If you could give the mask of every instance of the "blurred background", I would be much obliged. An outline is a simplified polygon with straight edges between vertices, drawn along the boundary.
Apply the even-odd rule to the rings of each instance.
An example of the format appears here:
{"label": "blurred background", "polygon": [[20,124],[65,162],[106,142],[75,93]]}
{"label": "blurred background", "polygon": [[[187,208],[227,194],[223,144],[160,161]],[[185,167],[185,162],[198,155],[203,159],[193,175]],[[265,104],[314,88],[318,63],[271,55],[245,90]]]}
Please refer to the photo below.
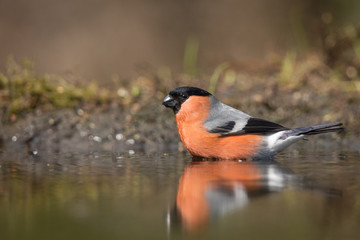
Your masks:
{"label": "blurred background", "polygon": [[[271,1],[261,0],[244,0],[200,1],[184,0],[178,1],[156,0],[147,1],[143,0],[77,0],[71,1],[37,0],[1,0],[0,5],[0,65],[3,69],[9,56],[18,59],[26,57],[32,59],[36,72],[66,75],[71,74],[88,79],[105,80],[116,74],[121,78],[131,78],[137,75],[140,68],[149,67],[156,69],[166,66],[174,72],[194,71],[185,67],[184,61],[196,61],[198,70],[205,72],[212,71],[218,65],[225,61],[240,65],[254,65],[271,60],[274,54],[285,54],[289,49],[294,48],[300,51],[323,48],[323,41],[327,26],[350,26],[359,19],[360,2],[353,0],[348,1],[332,0],[275,0]],[[186,47],[190,52],[190,56],[186,56]]]}
{"label": "blurred background", "polygon": [[309,125],[318,122],[340,121],[359,133],[360,99],[360,29],[360,1],[318,0],[245,0],[199,1],[131,0],[86,0],[65,1],[37,0],[1,0],[0,5],[0,122],[15,122],[20,113],[62,108],[77,108],[92,104],[106,110],[111,106],[120,105],[133,114],[155,108],[159,113],[150,112],[144,115],[149,119],[153,116],[154,122],[164,112],[159,103],[170,89],[183,85],[190,85],[205,88],[229,104],[257,116],[288,125],[303,125],[305,118]]}

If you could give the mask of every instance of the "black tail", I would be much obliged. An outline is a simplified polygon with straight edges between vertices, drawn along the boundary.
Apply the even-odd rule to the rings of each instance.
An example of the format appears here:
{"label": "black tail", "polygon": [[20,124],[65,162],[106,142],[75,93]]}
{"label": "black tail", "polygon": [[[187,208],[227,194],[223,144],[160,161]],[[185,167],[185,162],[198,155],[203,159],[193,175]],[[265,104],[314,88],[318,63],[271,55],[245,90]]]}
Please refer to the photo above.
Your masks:
{"label": "black tail", "polygon": [[324,124],[306,127],[296,128],[297,129],[292,129],[292,135],[314,135],[324,133],[341,131],[345,128],[341,126],[344,124],[340,123],[330,123],[328,124]]}

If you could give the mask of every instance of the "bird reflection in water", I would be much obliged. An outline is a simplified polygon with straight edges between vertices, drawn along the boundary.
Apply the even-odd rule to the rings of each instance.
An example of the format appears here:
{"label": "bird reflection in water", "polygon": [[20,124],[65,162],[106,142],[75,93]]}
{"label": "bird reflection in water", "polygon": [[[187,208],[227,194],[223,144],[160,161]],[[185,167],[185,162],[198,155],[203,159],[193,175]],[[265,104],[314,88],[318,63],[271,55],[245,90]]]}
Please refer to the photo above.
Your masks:
{"label": "bird reflection in water", "polygon": [[172,225],[176,226],[180,225],[187,230],[194,230],[205,226],[226,214],[243,208],[253,200],[271,193],[281,191],[285,189],[306,189],[324,192],[333,195],[340,194],[334,190],[317,187],[303,177],[293,174],[290,170],[283,167],[275,161],[235,161],[231,160],[215,161],[205,161],[193,160],[190,164],[185,167],[184,172],[180,178],[178,188],[175,206],[173,210],[168,212],[167,219],[168,228]]}

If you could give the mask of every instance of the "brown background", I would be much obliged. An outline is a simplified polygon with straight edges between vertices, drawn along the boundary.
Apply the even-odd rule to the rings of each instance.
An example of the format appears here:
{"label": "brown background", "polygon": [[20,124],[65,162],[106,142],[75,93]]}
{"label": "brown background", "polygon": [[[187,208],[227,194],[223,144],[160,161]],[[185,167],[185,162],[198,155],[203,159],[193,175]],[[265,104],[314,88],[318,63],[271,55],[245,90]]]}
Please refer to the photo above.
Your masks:
{"label": "brown background", "polygon": [[[108,79],[112,74],[117,74],[121,77],[130,77],[136,74],[136,66],[146,63],[152,67],[169,66],[173,71],[181,72],[183,68],[184,48],[189,37],[195,37],[199,42],[199,67],[205,71],[211,70],[223,61],[237,62],[263,59],[271,52],[285,53],[291,47],[304,48],[317,47],[317,28],[323,12],[331,11],[335,21],[352,21],[359,9],[357,1],[328,1],[244,0],[224,0],[220,1],[208,0],[199,1],[189,0],[176,1],[166,0],[124,0],[120,1],[102,0],[85,0],[65,1],[43,0],[1,0],[0,5],[0,65],[2,69],[9,56],[19,59],[27,56],[35,62],[35,70],[41,73],[72,74],[92,79]],[[298,33],[307,33],[300,44]]]}

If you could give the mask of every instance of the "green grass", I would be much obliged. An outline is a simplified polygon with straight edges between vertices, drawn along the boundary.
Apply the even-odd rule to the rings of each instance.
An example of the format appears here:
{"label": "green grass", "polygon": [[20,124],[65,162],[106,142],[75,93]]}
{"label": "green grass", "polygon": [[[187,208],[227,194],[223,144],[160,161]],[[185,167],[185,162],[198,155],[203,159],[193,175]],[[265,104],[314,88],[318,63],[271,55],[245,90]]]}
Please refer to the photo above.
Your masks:
{"label": "green grass", "polygon": [[13,59],[9,59],[7,64],[5,73],[0,73],[0,107],[2,116],[0,115],[3,121],[7,121],[15,114],[26,111],[30,111],[40,107],[44,109],[51,109],[71,107],[87,102],[101,103],[109,100],[111,95],[105,89],[100,89],[95,83],[91,83],[85,86],[76,86],[70,83],[60,76],[50,75],[38,75],[33,72],[33,63],[29,60],[25,59],[19,63],[14,61]]}
{"label": "green grass", "polygon": [[197,61],[199,48],[199,42],[197,38],[192,36],[187,39],[187,40],[184,53],[184,58],[183,62],[185,75],[186,74],[190,76],[196,76],[198,71],[197,65]]}
{"label": "green grass", "polygon": [[229,63],[225,62],[216,67],[210,79],[210,82],[208,90],[210,93],[214,94],[217,85],[220,78],[221,73],[222,73],[229,67]]}

